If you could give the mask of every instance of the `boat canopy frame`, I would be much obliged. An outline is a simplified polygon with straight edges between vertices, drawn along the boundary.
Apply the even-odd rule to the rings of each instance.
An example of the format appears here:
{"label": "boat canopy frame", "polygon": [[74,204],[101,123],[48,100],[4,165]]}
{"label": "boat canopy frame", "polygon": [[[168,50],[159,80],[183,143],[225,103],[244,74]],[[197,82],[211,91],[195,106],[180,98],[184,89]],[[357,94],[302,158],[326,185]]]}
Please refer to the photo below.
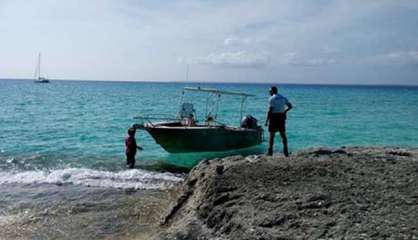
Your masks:
{"label": "boat canopy frame", "polygon": [[219,104],[221,95],[227,95],[240,96],[241,98],[240,109],[240,113],[239,126],[243,117],[243,113],[246,100],[249,97],[255,97],[255,95],[241,92],[229,91],[221,90],[213,88],[190,87],[184,87],[182,92],[182,96],[180,102],[181,107],[184,102],[184,96],[186,92],[205,92],[209,94],[206,99],[205,116],[205,122],[209,122],[208,120],[211,116],[213,119],[213,121],[217,122],[217,113],[219,109]]}
{"label": "boat canopy frame", "polygon": [[226,91],[213,88],[189,87],[184,87],[182,91],[180,102],[180,110],[177,115],[165,114],[152,114],[145,116],[135,116],[134,119],[142,120],[143,124],[135,124],[135,128],[142,128],[146,122],[149,126],[153,127],[159,124],[159,122],[155,122],[156,120],[163,121],[177,121],[182,120],[180,116],[180,112],[183,104],[186,92],[199,92],[208,93],[206,98],[205,117],[205,121],[206,125],[210,126],[214,124],[218,126],[228,126],[221,122],[217,121],[217,115],[219,108],[219,104],[221,99],[221,95],[228,95],[239,96],[241,97],[240,108],[240,117],[238,125],[239,127],[243,116],[244,108],[247,97],[255,97],[255,95],[240,92],[230,91]]}
{"label": "boat canopy frame", "polygon": [[255,97],[255,95],[246,93],[231,91],[226,91],[213,88],[209,88],[193,87],[184,87],[182,92],[189,91],[206,92],[219,94],[232,95],[236,95],[246,97]]}

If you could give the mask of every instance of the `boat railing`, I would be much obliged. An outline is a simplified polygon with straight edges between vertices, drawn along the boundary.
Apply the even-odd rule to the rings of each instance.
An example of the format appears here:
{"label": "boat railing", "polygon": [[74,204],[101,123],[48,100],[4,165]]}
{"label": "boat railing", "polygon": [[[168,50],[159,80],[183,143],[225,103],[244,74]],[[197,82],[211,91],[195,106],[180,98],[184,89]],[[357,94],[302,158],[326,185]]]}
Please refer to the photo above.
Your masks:
{"label": "boat railing", "polygon": [[146,123],[151,124],[149,125],[154,126],[156,120],[157,121],[176,121],[180,120],[176,117],[170,114],[149,114],[151,115],[141,116],[136,116],[133,118],[139,120],[143,121],[143,123],[137,124],[135,124],[136,126],[143,125]]}
{"label": "boat railing", "polygon": [[205,125],[210,126],[217,126],[224,127],[228,125],[224,123],[217,120],[218,119],[213,119],[209,120],[207,119],[204,121]]}
{"label": "boat railing", "polygon": [[[134,119],[141,121],[141,122],[134,124],[133,127],[138,129],[142,129],[148,125],[152,127],[156,127],[154,126],[161,121],[182,121],[179,118],[169,114],[149,114],[151,115],[141,116],[135,116]],[[215,119],[211,119],[211,120],[206,119],[204,122],[203,126],[221,127],[225,127],[228,125]]]}

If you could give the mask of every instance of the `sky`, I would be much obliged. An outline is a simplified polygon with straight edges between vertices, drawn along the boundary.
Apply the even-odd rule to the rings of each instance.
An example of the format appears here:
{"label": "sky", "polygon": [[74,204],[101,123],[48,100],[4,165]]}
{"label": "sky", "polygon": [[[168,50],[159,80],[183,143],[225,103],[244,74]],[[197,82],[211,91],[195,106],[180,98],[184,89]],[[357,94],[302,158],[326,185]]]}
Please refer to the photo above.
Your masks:
{"label": "sky", "polygon": [[[187,80],[201,82],[255,82],[345,84],[375,84],[418,85],[418,0],[388,0],[254,0],[250,1],[226,0],[151,0],[147,1],[135,0],[0,0],[0,78],[33,78],[38,54],[42,52],[42,75],[53,79],[135,81],[183,81]],[[189,77],[185,75],[189,66]]]}

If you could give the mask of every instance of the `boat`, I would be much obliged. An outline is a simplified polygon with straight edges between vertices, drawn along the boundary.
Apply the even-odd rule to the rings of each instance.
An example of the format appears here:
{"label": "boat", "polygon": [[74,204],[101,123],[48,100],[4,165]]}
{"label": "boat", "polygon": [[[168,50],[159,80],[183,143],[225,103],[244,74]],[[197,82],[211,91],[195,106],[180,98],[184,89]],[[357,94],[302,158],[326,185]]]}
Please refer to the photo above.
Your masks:
{"label": "boat", "polygon": [[38,56],[38,60],[35,72],[34,82],[37,83],[49,83],[50,81],[50,80],[46,78],[41,76],[41,55],[39,52]]}
{"label": "boat", "polygon": [[[159,115],[139,116],[134,118],[141,121],[133,125],[134,128],[147,131],[160,146],[168,152],[173,153],[204,152],[225,151],[250,147],[260,144],[263,140],[263,128],[257,124],[257,120],[249,115],[243,117],[243,107],[245,102],[248,97],[253,97],[254,95],[239,92],[223,91],[218,89],[194,87],[183,88],[180,104],[180,109],[176,117],[172,117],[169,115]],[[221,95],[231,95],[241,97],[240,126],[232,126],[221,123],[217,119],[218,111]],[[189,102],[184,102],[184,97],[187,92],[207,93],[205,117],[201,123],[197,118],[193,103]]]}

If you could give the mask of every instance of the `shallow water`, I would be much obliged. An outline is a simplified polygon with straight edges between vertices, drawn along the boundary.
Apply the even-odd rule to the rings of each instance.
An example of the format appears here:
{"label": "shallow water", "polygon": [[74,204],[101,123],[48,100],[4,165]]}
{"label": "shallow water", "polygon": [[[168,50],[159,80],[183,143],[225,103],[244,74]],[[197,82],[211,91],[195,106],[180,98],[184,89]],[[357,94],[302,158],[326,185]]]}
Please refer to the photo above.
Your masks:
{"label": "shallow water", "polygon": [[71,185],[59,186],[51,184],[2,184],[0,190],[0,239],[145,239],[159,231],[159,222],[166,209],[172,197],[169,192],[158,190],[122,190],[111,188],[102,188]]}

